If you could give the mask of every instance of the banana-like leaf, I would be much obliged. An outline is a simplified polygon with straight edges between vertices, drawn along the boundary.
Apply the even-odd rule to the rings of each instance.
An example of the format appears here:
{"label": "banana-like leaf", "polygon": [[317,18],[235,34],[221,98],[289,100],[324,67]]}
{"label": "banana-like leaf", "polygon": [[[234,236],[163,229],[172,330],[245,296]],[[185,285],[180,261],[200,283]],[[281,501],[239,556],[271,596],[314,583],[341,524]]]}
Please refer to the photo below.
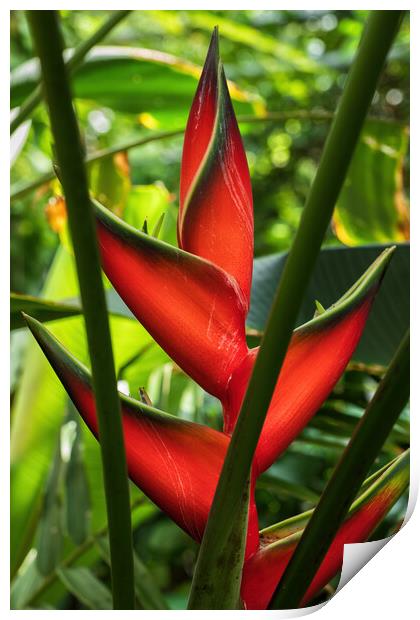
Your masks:
{"label": "banana-like leaf", "polygon": [[[338,301],[322,313],[295,330],[278,380],[274,392],[256,451],[256,466],[259,473],[269,467],[306,425],[322,404],[342,374],[356,347],[361,335],[374,299],[393,252],[392,248],[383,252],[366,271]],[[251,350],[244,361],[233,374],[228,389],[228,398],[224,401],[225,431],[230,433],[234,427],[258,351],[257,347]]]}
{"label": "banana-like leaf", "polygon": [[146,221],[147,231],[153,236],[173,245],[176,245],[176,229],[177,209],[172,202],[173,197],[164,185],[159,183],[150,185],[137,185],[133,187],[127,198],[123,211],[123,218],[126,223],[138,229],[142,230]]}
{"label": "banana-like leaf", "polygon": [[[387,271],[375,304],[358,347],[352,359],[369,364],[378,364],[387,366],[409,325],[409,244],[397,244],[393,259]],[[298,319],[297,325],[308,321],[314,314],[316,298],[326,307],[335,301],[342,293],[377,256],[387,245],[369,245],[350,248],[342,247],[324,248],[319,254],[312,277],[305,296]],[[255,259],[254,263],[253,284],[251,299],[251,306],[247,321],[249,327],[258,330],[263,330],[265,325],[277,285],[287,257],[287,253],[283,253]]]}
{"label": "banana-like leaf", "polygon": [[[201,539],[229,441],[226,435],[205,426],[183,420],[161,412],[135,400],[120,394],[124,435],[129,474],[132,479],[145,494],[196,540]],[[41,323],[26,316],[28,325],[41,348],[63,384],[74,404],[95,436],[99,437],[94,398],[89,371],[69,354]],[[248,542],[248,554],[254,549],[258,538],[256,508],[251,496]]]}
{"label": "banana-like leaf", "polygon": [[[368,539],[390,509],[406,490],[409,480],[409,452],[407,451],[388,465],[379,476],[372,476],[362,490],[362,492],[352,505],[346,518],[330,547],[310,587],[305,595],[302,605],[307,604],[332,578],[342,567],[344,544],[363,542]],[[309,511],[260,532],[260,548],[245,564],[241,592],[247,609],[265,609],[297,545],[312,511]]]}
{"label": "banana-like leaf", "polygon": [[[88,55],[84,63],[71,78],[75,96],[79,99],[92,100],[119,111],[152,116],[156,124],[168,128],[185,123],[201,71],[199,67],[185,60],[156,50],[119,46],[97,46]],[[11,107],[19,106],[32,90],[39,77],[39,64],[33,59],[22,64],[11,73]],[[237,111],[243,113],[252,113],[255,103],[261,105],[261,100],[231,84],[232,97],[237,101]]]}
{"label": "banana-like leaf", "polygon": [[226,79],[219,56],[217,30],[215,30],[211,42],[203,71],[191,109],[185,135],[180,182],[180,208],[178,226],[180,247],[212,262],[234,277],[242,290],[248,306],[251,286],[253,247],[253,215],[251,183],[244,149],[227,87]]}
{"label": "banana-like leaf", "polygon": [[364,127],[334,213],[333,223],[335,234],[344,244],[353,245],[378,242],[403,242],[409,238],[409,221],[408,202],[404,193],[403,180],[403,166],[408,146],[408,128],[399,124],[373,120],[368,120]]}

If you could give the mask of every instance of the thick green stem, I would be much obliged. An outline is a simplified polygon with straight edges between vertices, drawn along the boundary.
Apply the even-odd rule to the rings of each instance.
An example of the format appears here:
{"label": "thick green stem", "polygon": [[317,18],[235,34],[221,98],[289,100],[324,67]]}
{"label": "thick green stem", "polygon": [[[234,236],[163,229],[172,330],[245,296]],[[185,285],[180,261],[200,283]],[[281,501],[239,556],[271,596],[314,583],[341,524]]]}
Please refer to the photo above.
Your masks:
{"label": "thick green stem", "polygon": [[[79,67],[84,59],[87,53],[97,44],[123,19],[132,11],[127,10],[122,11],[115,11],[110,16],[94,34],[83,42],[76,48],[71,56],[66,63],[67,70],[72,71]],[[19,108],[19,112],[13,119],[10,124],[10,133],[13,133],[21,124],[33,111],[42,100],[42,91],[41,84],[38,84],[33,91],[22,104]]]}
{"label": "thick green stem", "polygon": [[67,205],[70,230],[73,243],[90,355],[99,431],[108,519],[112,567],[112,581],[114,608],[123,609],[134,609],[133,554],[132,548],[129,491],[122,425],[110,334],[93,213],[90,200],[78,126],[72,103],[71,93],[62,54],[63,49],[58,17],[56,11],[28,11],[28,16],[41,65],[43,82],[53,136]]}
{"label": "thick green stem", "polygon": [[409,333],[407,332],[401,344],[365,413],[355,430],[351,439],[321,497],[279,584],[269,607],[279,609],[293,609],[299,606],[319,567],[365,478],[409,397]]}
{"label": "thick green stem", "polygon": [[399,26],[402,15],[402,11],[374,11],[369,18],[357,55],[352,67],[334,120],[326,143],[316,176],[308,196],[297,234],[287,260],[273,303],[266,330],[223,466],[201,545],[189,600],[189,609],[197,609],[202,607],[202,593],[206,583],[211,582],[215,573],[226,570],[226,579],[229,579],[229,567],[222,568],[216,564],[226,541],[237,505],[245,484],[275,385],[285,357],[300,306],[336,202],[343,183],[387,54]]}

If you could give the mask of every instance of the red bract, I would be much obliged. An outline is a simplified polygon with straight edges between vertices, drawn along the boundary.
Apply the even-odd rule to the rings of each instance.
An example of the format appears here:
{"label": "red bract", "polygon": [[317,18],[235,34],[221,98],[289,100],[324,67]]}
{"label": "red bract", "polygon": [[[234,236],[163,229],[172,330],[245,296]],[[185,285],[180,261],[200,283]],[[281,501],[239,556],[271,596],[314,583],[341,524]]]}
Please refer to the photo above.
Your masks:
{"label": "red bract", "polygon": [[[224,433],[176,418],[121,395],[123,426],[129,472],[132,479],[152,500],[197,541],[201,540],[223,462],[258,351],[247,347],[245,336],[245,321],[250,299],[253,247],[253,220],[251,188],[245,155],[218,52],[217,38],[214,34],[187,125],[181,173],[181,193],[178,226],[179,250],[129,226],[99,204],[94,204],[103,269],[115,288],[137,318],[180,367],[207,391],[219,398],[223,406]],[[357,345],[391,254],[386,250],[338,302],[294,332],[273,396],[254,459],[252,471],[248,533],[242,595],[249,606],[265,606],[287,557],[265,546],[264,537],[259,541],[254,492],[256,479],[289,445],[320,407],[343,372]],[[98,435],[95,407],[89,372],[68,353],[40,323],[28,317],[29,326],[82,416],[94,434]],[[360,511],[359,521],[364,527],[352,529],[350,538],[363,539],[377,520],[364,518]],[[260,567],[264,578],[267,566],[271,576],[264,588],[264,596],[255,597],[255,585]]]}
{"label": "red bract", "polygon": [[179,247],[213,262],[235,278],[243,294],[248,310],[251,287],[253,251],[253,223],[252,192],[247,162],[218,51],[217,32],[213,36],[203,71],[191,109],[185,134],[180,183],[180,208],[178,222]]}

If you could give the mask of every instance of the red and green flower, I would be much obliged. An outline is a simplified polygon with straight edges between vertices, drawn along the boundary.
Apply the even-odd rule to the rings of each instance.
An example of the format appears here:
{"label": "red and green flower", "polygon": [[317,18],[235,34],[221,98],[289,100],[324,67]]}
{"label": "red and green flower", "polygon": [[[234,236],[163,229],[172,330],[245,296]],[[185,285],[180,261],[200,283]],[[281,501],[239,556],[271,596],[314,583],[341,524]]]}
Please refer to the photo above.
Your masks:
{"label": "red and green flower", "polygon": [[[178,224],[178,249],[130,226],[95,201],[94,205],[103,270],[111,283],[139,321],[183,371],[222,403],[224,423],[223,432],[169,415],[122,394],[120,398],[129,475],[138,487],[196,541],[201,540],[223,462],[259,348],[248,349],[245,334],[245,321],[250,304],[253,258],[253,199],[247,162],[218,51],[217,35],[214,34],[188,120],[182,159]],[[387,249],[334,305],[295,330],[272,399],[253,461],[246,551],[241,594],[247,609],[265,609],[295,547],[308,518],[309,512],[259,532],[254,492],[257,478],[272,465],[311,420],[342,375],[360,339],[392,252]],[[335,538],[302,604],[307,604],[341,567],[344,543],[365,541],[408,484],[407,455],[401,456],[378,477],[366,483]],[[90,430],[99,437],[90,373],[39,322],[27,316],[28,325]]]}

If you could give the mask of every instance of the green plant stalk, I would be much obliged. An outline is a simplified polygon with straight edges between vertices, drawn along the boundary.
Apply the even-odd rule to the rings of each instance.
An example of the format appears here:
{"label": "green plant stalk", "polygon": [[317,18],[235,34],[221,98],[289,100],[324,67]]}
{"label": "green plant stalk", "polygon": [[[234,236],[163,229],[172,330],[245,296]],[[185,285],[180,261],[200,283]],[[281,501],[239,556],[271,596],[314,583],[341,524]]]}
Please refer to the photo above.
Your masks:
{"label": "green plant stalk", "polygon": [[73,108],[70,88],[62,55],[62,41],[57,13],[53,11],[28,11],[28,17],[41,64],[43,83],[61,176],[68,210],[69,224],[74,250],[91,363],[99,431],[110,540],[113,601],[115,609],[134,609],[133,559],[128,479],[119,399],[117,389],[109,325],[101,272],[93,212],[91,206],[78,126]]}
{"label": "green plant stalk", "polygon": [[374,461],[409,397],[409,333],[407,332],[373,398],[369,404],[321,497],[294,553],[272,598],[269,608],[282,609],[290,609],[297,608],[302,600],[335,536]]}
{"label": "green plant stalk", "polygon": [[[320,122],[330,121],[334,116],[332,112],[319,110],[320,111],[294,110],[295,111],[272,112],[268,112],[263,116],[241,115],[237,118],[239,124],[254,124],[276,122],[280,122],[290,119],[302,119]],[[182,136],[184,133],[184,128],[154,133],[148,136],[129,141],[123,144],[96,151],[88,155],[85,160],[87,164],[96,161],[157,141],[173,137]],[[16,200],[35,190],[39,187],[53,180],[56,176],[54,171],[45,173],[32,181],[23,184],[12,191],[10,197],[11,201]],[[372,116],[367,118],[386,123],[398,122],[382,117]]]}
{"label": "green plant stalk", "polygon": [[[66,63],[67,70],[72,71],[78,68],[82,63],[88,52],[97,44],[117,25],[132,11],[125,10],[123,11],[115,11],[110,16],[93,35],[76,47],[73,53]],[[42,100],[42,91],[41,84],[38,84],[19,108],[19,112],[10,124],[10,133],[13,133],[21,124],[33,111]]]}
{"label": "green plant stalk", "polygon": [[[286,263],[274,300],[266,329],[219,479],[199,553],[189,600],[189,609],[201,609],[205,600],[209,608],[206,593],[206,583],[212,583],[215,575],[224,569],[226,581],[230,578],[229,566],[218,566],[217,560],[226,543],[237,505],[249,473],[253,457],[271,399],[287,350],[299,309],[336,202],[349,165],[384,63],[403,14],[401,11],[374,11],[370,16],[326,142],[318,170],[308,196],[297,233]],[[216,593],[210,607],[217,610],[224,593]]]}

